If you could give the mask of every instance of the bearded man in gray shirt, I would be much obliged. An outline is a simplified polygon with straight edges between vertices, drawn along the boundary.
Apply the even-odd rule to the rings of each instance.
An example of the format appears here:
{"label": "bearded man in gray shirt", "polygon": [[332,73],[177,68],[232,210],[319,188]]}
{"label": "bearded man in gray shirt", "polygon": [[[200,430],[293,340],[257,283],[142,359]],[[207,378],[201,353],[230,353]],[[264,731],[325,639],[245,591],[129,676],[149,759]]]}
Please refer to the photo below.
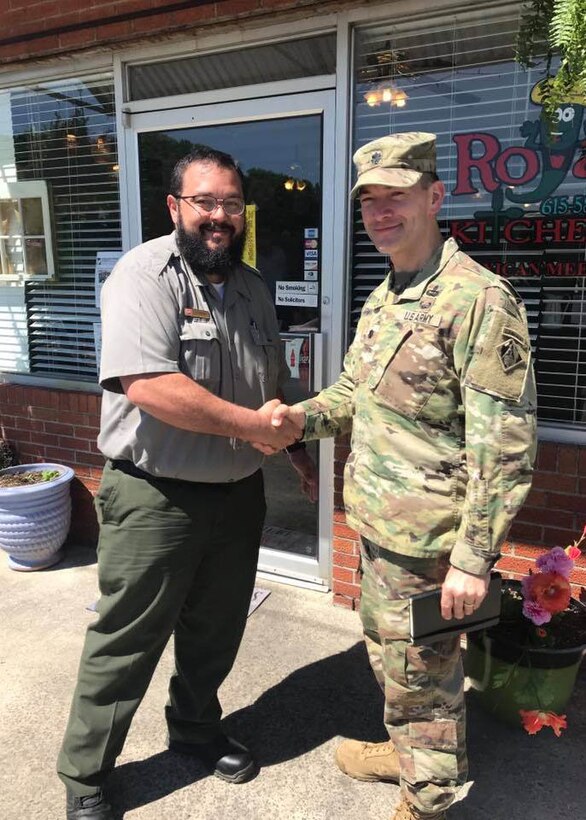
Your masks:
{"label": "bearded man in gray shirt", "polygon": [[[100,383],[104,389],[99,447],[107,459],[96,503],[100,525],[98,556],[100,590],[99,619],[88,629],[69,721],[58,763],[58,774],[67,787],[67,820],[110,820],[114,814],[101,789],[121,750],[134,714],[143,697],[169,637],[174,634],[176,667],[170,683],[166,713],[170,750],[195,757],[217,776],[236,784],[253,777],[257,769],[249,750],[220,731],[221,708],[216,692],[233,665],[243,632],[253,587],[265,510],[261,454],[251,443],[284,448],[299,435],[292,424],[279,431],[271,425],[271,414],[288,373],[280,343],[274,304],[260,274],[240,261],[244,238],[245,206],[241,173],[230,155],[203,147],[179,161],[174,170],[167,203],[176,231],[134,248],[118,262],[102,290],[102,351]],[[312,494],[316,488],[315,467],[303,449],[295,449],[292,461]]]}

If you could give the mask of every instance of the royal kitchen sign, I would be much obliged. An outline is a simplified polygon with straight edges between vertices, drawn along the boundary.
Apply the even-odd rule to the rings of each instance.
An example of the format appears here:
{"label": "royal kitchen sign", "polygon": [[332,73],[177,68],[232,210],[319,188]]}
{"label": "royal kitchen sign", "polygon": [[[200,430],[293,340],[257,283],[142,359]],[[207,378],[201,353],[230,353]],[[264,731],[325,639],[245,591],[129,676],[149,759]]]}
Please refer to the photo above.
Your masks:
{"label": "royal kitchen sign", "polygon": [[[491,195],[491,209],[474,212],[472,219],[454,219],[449,222],[450,233],[466,251],[506,249],[512,253],[481,260],[486,266],[505,276],[586,276],[586,263],[583,251],[577,259],[576,250],[583,250],[586,240],[586,140],[584,116],[586,101],[584,94],[574,94],[556,110],[555,125],[548,125],[543,111],[533,120],[524,121],[519,130],[524,143],[504,148],[493,134],[485,132],[471,132],[454,135],[457,152],[457,178],[451,197],[480,195],[483,191]],[[541,105],[543,84],[538,82],[531,91],[531,101],[537,106]],[[562,184],[571,182],[572,195],[556,194]],[[549,248],[559,251],[554,259],[539,252]],[[524,258],[523,250],[534,252]]]}

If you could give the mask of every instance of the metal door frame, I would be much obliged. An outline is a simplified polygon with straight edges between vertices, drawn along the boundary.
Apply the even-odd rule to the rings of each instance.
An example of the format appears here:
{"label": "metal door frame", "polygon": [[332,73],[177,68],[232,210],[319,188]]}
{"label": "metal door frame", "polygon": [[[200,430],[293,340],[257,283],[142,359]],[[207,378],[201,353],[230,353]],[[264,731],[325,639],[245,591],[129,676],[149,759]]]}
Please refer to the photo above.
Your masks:
{"label": "metal door frame", "polygon": [[[332,338],[338,336],[333,327],[333,307],[339,303],[333,292],[334,266],[339,262],[334,251],[335,217],[335,151],[336,145],[335,90],[293,93],[213,104],[197,104],[197,94],[193,98],[193,105],[142,112],[123,113],[120,145],[124,172],[121,176],[121,196],[124,248],[128,249],[142,242],[142,232],[139,217],[140,209],[138,133],[180,129],[319,114],[322,118],[322,160],[321,323],[322,360],[316,369],[315,390],[320,390],[331,369],[326,364],[332,355]],[[318,559],[261,547],[259,561],[259,573],[280,581],[325,590],[329,588],[332,542],[334,442],[329,438],[320,443],[320,498],[318,516]]]}

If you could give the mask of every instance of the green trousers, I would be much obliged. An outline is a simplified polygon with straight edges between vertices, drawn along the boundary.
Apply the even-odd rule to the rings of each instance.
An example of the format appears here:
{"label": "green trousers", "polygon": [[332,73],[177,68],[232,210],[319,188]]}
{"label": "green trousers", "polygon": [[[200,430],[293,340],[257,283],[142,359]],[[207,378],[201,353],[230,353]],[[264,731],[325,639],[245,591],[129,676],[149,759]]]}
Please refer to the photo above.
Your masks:
{"label": "green trousers", "polygon": [[441,586],[449,566],[448,557],[414,558],[391,552],[362,538],[362,592],[360,612],[370,663],[385,696],[385,726],[399,754],[402,788],[408,799],[422,815],[436,816],[453,802],[457,788],[467,781],[467,765],[465,727],[464,678],[458,636],[425,645],[410,645],[409,640],[409,596]]}
{"label": "green trousers", "polygon": [[58,775],[78,797],[97,791],[121,752],[132,718],[143,697],[168,639],[174,634],[175,670],[170,682],[166,716],[170,738],[187,742],[205,742],[219,732],[221,712],[217,691],[233,665],[243,635],[256,572],[259,545],[266,510],[262,472],[237,482],[221,484],[192,483],[141,477],[128,470],[128,464],[107,463],[96,500],[100,530],[98,549],[98,571],[101,597],[98,606],[99,618],[87,630],[70,716],[58,762]]}

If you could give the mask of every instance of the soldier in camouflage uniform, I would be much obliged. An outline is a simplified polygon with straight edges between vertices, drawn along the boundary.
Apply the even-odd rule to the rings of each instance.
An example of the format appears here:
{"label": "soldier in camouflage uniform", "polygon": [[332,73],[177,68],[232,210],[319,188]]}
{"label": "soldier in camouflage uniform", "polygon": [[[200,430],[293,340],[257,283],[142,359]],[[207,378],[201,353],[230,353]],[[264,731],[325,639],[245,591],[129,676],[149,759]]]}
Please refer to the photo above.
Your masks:
{"label": "soldier in camouflage uniform", "polygon": [[442,616],[459,618],[477,608],[486,593],[489,575],[511,523],[529,490],[535,446],[536,397],[526,316],[522,302],[509,283],[485,269],[461,252],[453,238],[443,242],[436,219],[446,190],[435,174],[435,134],[409,133],[384,137],[360,148],[353,157],[359,176],[351,194],[359,196],[365,228],[379,251],[390,255],[394,268],[367,300],[339,380],[316,397],[291,408],[281,406],[272,419],[276,426],[286,416],[296,422],[305,439],[339,435],[352,429],[352,446],[345,472],[344,493],[347,521],[360,533],[363,571],[361,614],[371,665],[385,695],[385,721],[391,740],[383,745],[344,740],[335,758],[343,771],[359,779],[400,781],[403,796],[394,818],[442,818],[467,775],[463,674],[458,637],[423,646],[409,644],[408,600],[413,594],[442,586]]}

